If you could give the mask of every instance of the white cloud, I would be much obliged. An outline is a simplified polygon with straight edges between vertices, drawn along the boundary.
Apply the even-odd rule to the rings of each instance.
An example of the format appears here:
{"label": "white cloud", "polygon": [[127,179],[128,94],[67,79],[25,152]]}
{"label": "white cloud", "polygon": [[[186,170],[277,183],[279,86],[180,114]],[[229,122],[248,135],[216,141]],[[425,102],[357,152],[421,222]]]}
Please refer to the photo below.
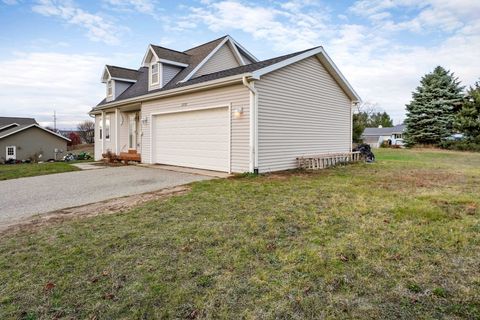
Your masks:
{"label": "white cloud", "polygon": [[157,1],[153,0],[103,0],[106,8],[111,10],[123,12],[136,12],[152,16],[154,18],[157,20],[163,20],[163,16],[158,13],[163,10],[159,5]]}
{"label": "white cloud", "polygon": [[2,2],[8,5],[15,5],[19,3],[19,1],[17,0],[2,0]]}
{"label": "white cloud", "polygon": [[36,5],[32,6],[33,11],[45,16],[61,18],[65,23],[78,26],[87,30],[87,36],[92,40],[106,43],[112,45],[120,43],[119,42],[118,34],[126,27],[121,28],[100,15],[90,13],[76,6],[72,1],[64,0],[38,0]]}
{"label": "white cloud", "polygon": [[318,9],[309,13],[304,12],[303,8],[312,6],[309,1],[292,1],[281,5],[281,7],[267,7],[251,4],[247,4],[237,1],[226,0],[224,1],[208,3],[203,7],[196,7],[190,8],[191,14],[179,19],[177,26],[180,30],[188,28],[192,25],[196,27],[196,23],[203,23],[211,30],[215,32],[230,30],[239,30],[250,34],[256,39],[263,40],[267,40],[275,46],[275,50],[283,52],[291,50],[296,50],[300,48],[312,47],[319,43],[319,38],[321,34],[329,33],[328,29],[324,28],[325,16],[322,11]]}
{"label": "white cloud", "polygon": [[[51,125],[53,110],[56,108],[59,128],[72,128],[81,120],[89,119],[87,114],[91,107],[97,104],[104,96],[104,87],[99,83],[101,71],[107,59],[93,55],[86,55],[32,52],[27,54],[19,54],[11,59],[0,61],[0,86],[3,90],[0,94],[0,105],[7,106],[2,111],[3,115],[12,116],[34,117],[44,125]],[[71,61],[75,61],[73,69]],[[15,107],[8,107],[13,103]]]}

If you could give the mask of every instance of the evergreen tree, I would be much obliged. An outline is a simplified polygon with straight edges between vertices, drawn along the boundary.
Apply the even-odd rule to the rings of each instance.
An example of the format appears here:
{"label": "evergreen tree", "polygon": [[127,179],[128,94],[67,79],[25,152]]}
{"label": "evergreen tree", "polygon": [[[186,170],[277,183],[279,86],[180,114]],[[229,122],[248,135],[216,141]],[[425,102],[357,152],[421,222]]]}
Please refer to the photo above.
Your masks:
{"label": "evergreen tree", "polygon": [[393,127],[393,122],[389,115],[385,112],[376,112],[378,113],[373,113],[370,117],[367,124],[368,127],[380,127],[378,126],[387,127]]}
{"label": "evergreen tree", "polygon": [[475,87],[471,87],[468,91],[467,96],[463,105],[458,114],[455,124],[455,128],[460,132],[464,134],[467,139],[473,142],[480,143],[480,83],[476,82]]}
{"label": "evergreen tree", "polygon": [[423,144],[431,144],[435,145],[441,142],[445,138],[451,135],[455,117],[456,107],[463,99],[462,93],[463,87],[460,86],[460,82],[451,72],[446,70],[440,66],[437,66],[432,73],[427,74],[422,77],[420,84],[412,94],[412,101],[406,105],[407,113],[405,123],[407,127],[405,134],[405,140],[408,145]]}

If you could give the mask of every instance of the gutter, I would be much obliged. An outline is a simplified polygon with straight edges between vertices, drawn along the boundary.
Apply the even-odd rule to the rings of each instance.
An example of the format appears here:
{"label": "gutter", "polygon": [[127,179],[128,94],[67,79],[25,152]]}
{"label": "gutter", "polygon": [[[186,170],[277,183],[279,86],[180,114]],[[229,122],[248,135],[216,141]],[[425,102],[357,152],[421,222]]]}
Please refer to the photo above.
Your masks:
{"label": "gutter", "polygon": [[206,82],[202,82],[182,87],[152,93],[148,93],[140,96],[118,101],[118,102],[113,101],[113,102],[100,106],[93,108],[88,114],[99,114],[101,110],[125,105],[137,102],[143,102],[156,99],[198,91],[224,86],[237,83],[241,81],[241,77],[246,74],[240,74],[238,75],[232,76]]}
{"label": "gutter", "polygon": [[249,143],[250,149],[250,165],[249,171],[258,174],[258,112],[258,92],[254,86],[254,82],[248,83],[247,76],[243,76],[242,81],[243,85],[249,89],[250,93],[250,139]]}

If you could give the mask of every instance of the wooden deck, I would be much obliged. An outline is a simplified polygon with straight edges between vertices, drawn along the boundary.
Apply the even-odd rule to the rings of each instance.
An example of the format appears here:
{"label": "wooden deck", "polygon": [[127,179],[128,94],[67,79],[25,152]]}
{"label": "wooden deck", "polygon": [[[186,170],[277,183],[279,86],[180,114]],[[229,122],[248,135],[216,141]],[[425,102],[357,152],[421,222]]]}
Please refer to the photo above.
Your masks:
{"label": "wooden deck", "polygon": [[119,160],[124,162],[126,163],[130,161],[139,162],[141,162],[141,155],[139,152],[138,154],[136,150],[130,150],[127,152],[121,152],[119,156],[118,155]]}
{"label": "wooden deck", "polygon": [[344,165],[350,163],[362,161],[363,157],[360,152],[349,152],[345,153],[336,153],[322,154],[309,156],[297,157],[298,168],[308,170],[316,170],[335,166],[340,165]]}

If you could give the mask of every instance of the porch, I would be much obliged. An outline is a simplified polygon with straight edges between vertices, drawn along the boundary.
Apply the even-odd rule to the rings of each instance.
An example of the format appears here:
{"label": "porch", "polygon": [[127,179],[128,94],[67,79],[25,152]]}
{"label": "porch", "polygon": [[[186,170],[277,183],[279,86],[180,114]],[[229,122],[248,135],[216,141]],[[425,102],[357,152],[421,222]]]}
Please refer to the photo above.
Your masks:
{"label": "porch", "polygon": [[96,128],[95,143],[95,156],[96,160],[100,160],[107,158],[126,162],[131,161],[141,162],[141,134],[140,119],[141,115],[140,104],[119,107],[106,109],[95,115]]}

